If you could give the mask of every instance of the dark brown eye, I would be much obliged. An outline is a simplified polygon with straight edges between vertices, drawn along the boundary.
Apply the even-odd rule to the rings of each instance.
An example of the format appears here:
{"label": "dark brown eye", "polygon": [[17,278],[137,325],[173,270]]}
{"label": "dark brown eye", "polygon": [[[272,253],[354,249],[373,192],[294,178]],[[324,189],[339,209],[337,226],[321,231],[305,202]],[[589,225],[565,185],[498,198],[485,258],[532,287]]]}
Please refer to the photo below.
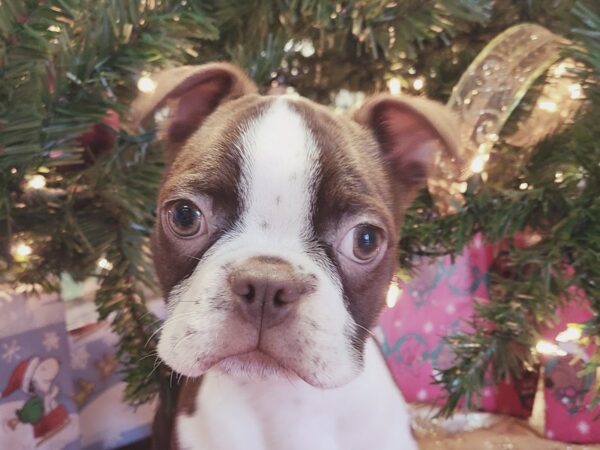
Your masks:
{"label": "dark brown eye", "polygon": [[204,222],[204,218],[199,208],[192,202],[185,200],[179,200],[172,204],[167,213],[168,222],[171,229],[175,234],[181,237],[191,237],[202,233],[205,229]]}
{"label": "dark brown eye", "polygon": [[378,255],[384,243],[384,233],[380,228],[370,224],[360,224],[351,229],[343,238],[339,247],[339,251],[348,258],[359,263],[367,263],[375,259]]}

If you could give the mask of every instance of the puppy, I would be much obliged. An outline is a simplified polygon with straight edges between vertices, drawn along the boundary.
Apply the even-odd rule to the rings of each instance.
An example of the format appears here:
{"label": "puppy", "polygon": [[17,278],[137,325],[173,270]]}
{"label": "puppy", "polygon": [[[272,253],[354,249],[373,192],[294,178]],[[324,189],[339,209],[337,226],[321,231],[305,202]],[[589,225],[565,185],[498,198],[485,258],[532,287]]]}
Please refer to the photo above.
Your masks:
{"label": "puppy", "polygon": [[397,262],[397,246],[404,213],[441,155],[458,156],[457,125],[445,107],[421,98],[381,95],[371,98],[349,118],[302,98],[260,96],[253,82],[237,68],[224,62],[169,70],[155,76],[156,90],[137,99],[132,110],[138,122],[161,110],[160,137],[166,141],[168,168],[160,190],[153,247],[156,271],[169,308],[157,352],[164,362],[187,379],[180,394],[170,442],[156,448],[175,450],[409,450],[417,448],[410,430],[406,406],[387,369],[370,330],[375,325]]}

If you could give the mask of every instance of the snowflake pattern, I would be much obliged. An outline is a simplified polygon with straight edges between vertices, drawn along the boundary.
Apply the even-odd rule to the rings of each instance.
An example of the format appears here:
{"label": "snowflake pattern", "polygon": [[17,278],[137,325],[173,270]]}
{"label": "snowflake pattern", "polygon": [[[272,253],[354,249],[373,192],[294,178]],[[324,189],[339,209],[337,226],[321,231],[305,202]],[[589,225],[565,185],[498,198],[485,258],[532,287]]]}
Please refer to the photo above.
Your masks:
{"label": "snowflake pattern", "polygon": [[587,422],[583,421],[580,421],[577,425],[577,429],[581,435],[587,435],[590,431],[590,426]]}
{"label": "snowflake pattern", "polygon": [[60,338],[56,332],[52,331],[53,332],[46,332],[43,339],[42,344],[48,353],[49,351],[55,350],[59,348],[60,340]]}
{"label": "snowflake pattern", "polygon": [[13,339],[10,343],[3,343],[2,346],[3,350],[2,357],[3,360],[9,363],[20,358],[20,354],[21,348],[18,344],[16,340]]}
{"label": "snowflake pattern", "polygon": [[423,329],[424,333],[429,334],[434,331],[434,324],[430,321],[429,321],[425,323]]}
{"label": "snowflake pattern", "polygon": [[417,392],[417,399],[420,401],[424,401],[428,398],[428,394],[426,390],[424,389],[422,389]]}
{"label": "snowflake pattern", "polygon": [[72,368],[77,369],[85,369],[88,365],[89,360],[90,356],[89,352],[82,345],[81,347],[75,348],[71,353]]}

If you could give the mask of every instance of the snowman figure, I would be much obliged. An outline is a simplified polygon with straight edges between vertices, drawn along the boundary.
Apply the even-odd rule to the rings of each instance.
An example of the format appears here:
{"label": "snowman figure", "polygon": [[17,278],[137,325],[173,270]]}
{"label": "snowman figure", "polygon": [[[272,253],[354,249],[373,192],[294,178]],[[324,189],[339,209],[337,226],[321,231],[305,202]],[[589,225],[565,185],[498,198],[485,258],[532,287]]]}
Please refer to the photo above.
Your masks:
{"label": "snowman figure", "polygon": [[70,421],[68,412],[65,407],[57,402],[57,397],[60,391],[58,386],[54,382],[59,373],[60,365],[58,359],[51,357],[43,359],[35,356],[20,362],[13,371],[4,390],[0,393],[0,398],[4,398],[19,390],[30,396],[21,407],[15,413],[15,417],[6,422],[10,429],[14,430],[19,423],[32,425],[33,429],[33,434],[39,445],[62,430]]}

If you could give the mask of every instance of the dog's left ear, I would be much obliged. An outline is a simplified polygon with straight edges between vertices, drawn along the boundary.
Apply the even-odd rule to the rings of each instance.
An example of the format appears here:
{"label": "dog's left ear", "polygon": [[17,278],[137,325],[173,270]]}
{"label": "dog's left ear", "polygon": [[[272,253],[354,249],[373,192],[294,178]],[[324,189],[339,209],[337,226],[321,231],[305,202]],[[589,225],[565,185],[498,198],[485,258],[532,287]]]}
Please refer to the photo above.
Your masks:
{"label": "dog's left ear", "polygon": [[354,120],[372,130],[379,144],[385,160],[390,162],[394,178],[409,190],[416,190],[424,186],[438,157],[449,158],[459,168],[461,164],[459,125],[457,120],[449,109],[439,103],[419,97],[403,96],[394,96],[383,94],[370,99],[354,113]]}

